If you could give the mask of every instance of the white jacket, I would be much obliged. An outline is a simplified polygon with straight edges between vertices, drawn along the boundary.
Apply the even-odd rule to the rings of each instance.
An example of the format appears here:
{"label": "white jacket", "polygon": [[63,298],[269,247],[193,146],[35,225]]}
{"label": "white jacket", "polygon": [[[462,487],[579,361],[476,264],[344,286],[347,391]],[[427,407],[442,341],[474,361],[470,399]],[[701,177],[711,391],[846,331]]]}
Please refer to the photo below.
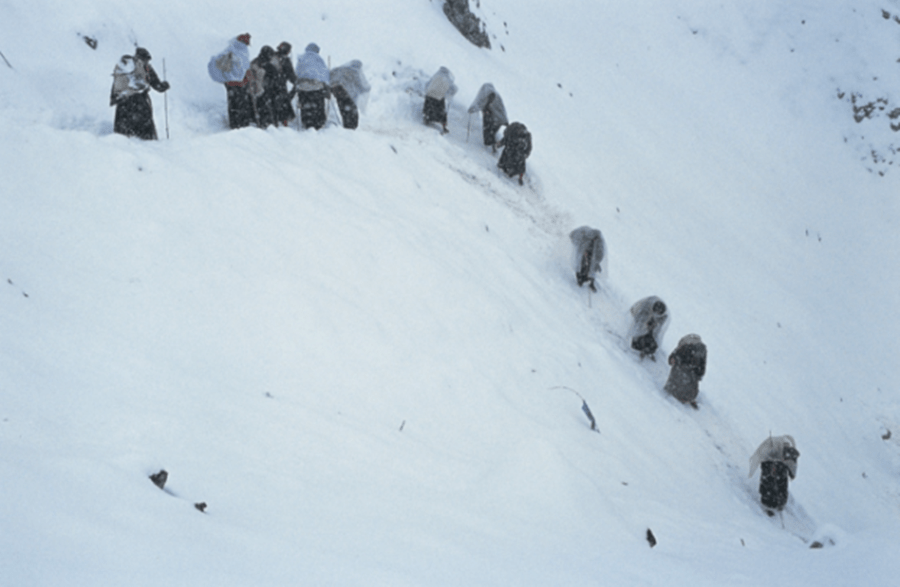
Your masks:
{"label": "white jacket", "polygon": [[447,68],[442,66],[431,78],[426,86],[425,93],[426,96],[439,100],[445,99],[447,96],[451,97],[456,94],[457,88],[454,82],[454,76]]}
{"label": "white jacket", "polygon": [[[795,478],[797,470],[797,460],[795,455],[799,456],[794,439],[789,435],[773,437],[771,436],[763,441],[756,451],[750,458],[750,471],[748,476],[752,477],[759,466],[764,462],[771,461],[784,463],[788,467],[791,479]],[[787,448],[793,449],[786,458],[785,451]]]}

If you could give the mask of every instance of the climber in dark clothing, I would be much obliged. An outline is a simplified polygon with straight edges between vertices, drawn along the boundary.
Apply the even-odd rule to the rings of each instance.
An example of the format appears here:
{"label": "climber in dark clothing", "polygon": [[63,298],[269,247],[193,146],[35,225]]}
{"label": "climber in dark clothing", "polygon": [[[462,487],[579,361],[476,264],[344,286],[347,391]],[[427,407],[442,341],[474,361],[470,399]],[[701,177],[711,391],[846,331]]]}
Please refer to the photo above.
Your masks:
{"label": "climber in dark clothing", "polygon": [[669,356],[668,361],[671,366],[670,374],[664,387],[665,391],[683,403],[686,403],[697,409],[696,399],[699,393],[699,382],[705,374],[707,355],[707,348],[698,334],[690,334],[682,337],[676,348]]}
{"label": "climber in dark clothing", "polygon": [[750,459],[750,478],[755,472],[757,467],[761,468],[759,491],[762,504],[770,516],[784,508],[788,499],[788,489],[789,479],[793,480],[796,476],[797,468],[797,460],[800,454],[792,437],[788,435],[770,437],[764,440]]}
{"label": "climber in dark clothing", "polygon": [[153,110],[149,92],[151,88],[159,92],[166,92],[170,86],[168,82],[160,80],[154,69],[149,65],[151,54],[144,48],[138,47],[134,56],[124,55],[115,67],[113,75],[114,80],[111,92],[110,105],[116,105],[114,132],[128,136],[135,136],[145,140],[154,140],[158,138],[153,116]]}
{"label": "climber in dark clothing", "polygon": [[[291,62],[290,55],[292,47],[289,42],[282,42],[277,49],[276,56],[273,61],[276,66],[276,73],[273,80],[274,94],[273,101],[274,119],[276,125],[280,124],[287,126],[296,116],[292,103],[297,78]],[[290,89],[287,88],[290,83]]]}
{"label": "climber in dark clothing", "polygon": [[515,122],[508,125],[501,140],[498,144],[504,148],[497,166],[510,177],[518,176],[519,185],[524,185],[523,177],[526,170],[526,161],[532,150],[532,136],[523,123]]}
{"label": "climber in dark clothing", "polygon": [[278,82],[279,72],[275,51],[272,47],[264,45],[259,54],[251,63],[252,80],[248,89],[255,104],[256,117],[259,128],[265,128],[276,123],[275,101],[278,94]]}

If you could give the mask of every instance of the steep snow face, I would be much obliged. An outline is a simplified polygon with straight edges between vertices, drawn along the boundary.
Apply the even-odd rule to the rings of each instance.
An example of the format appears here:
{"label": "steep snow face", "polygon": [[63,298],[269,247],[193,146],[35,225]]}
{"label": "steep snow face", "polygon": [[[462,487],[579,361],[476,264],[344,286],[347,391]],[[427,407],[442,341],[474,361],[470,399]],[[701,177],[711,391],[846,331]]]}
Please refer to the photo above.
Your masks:
{"label": "steep snow face", "polygon": [[[705,585],[894,584],[900,503],[900,379],[895,338],[898,315],[898,176],[889,161],[891,108],[896,98],[896,0],[792,7],[773,1],[733,7],[711,2],[580,4],[485,0],[471,6],[491,35],[492,51],[477,50],[446,21],[439,2],[271,2],[269,13],[234,3],[130,5],[103,1],[0,4],[0,372],[3,380],[0,413],[0,565],[9,584],[522,585]],[[225,91],[205,73],[209,58],[244,31],[252,34],[251,55],[287,39],[297,52],[313,41],[333,67],[360,58],[372,87],[358,130],[225,129]],[[152,95],[161,142],[144,142],[114,135],[108,98],[114,65],[139,42],[173,90]],[[512,119],[526,123],[535,140],[523,188],[498,173],[495,156],[480,145],[480,118],[465,111],[484,82],[494,83]],[[750,455],[767,435],[792,434],[801,454],[785,519],[764,516],[748,473]],[[687,333],[700,333],[710,352],[697,412],[665,397],[666,356]],[[626,342],[630,304],[652,294],[666,301],[671,321],[656,362],[639,362]],[[601,229],[608,249],[597,294],[576,287],[568,232],[583,224]],[[420,124],[423,85],[443,65],[452,71],[460,91],[449,104],[449,135]],[[857,124],[849,97],[855,93],[891,105]],[[165,492],[148,481],[161,468],[170,473]],[[582,404],[595,416],[600,434],[590,431]]]}

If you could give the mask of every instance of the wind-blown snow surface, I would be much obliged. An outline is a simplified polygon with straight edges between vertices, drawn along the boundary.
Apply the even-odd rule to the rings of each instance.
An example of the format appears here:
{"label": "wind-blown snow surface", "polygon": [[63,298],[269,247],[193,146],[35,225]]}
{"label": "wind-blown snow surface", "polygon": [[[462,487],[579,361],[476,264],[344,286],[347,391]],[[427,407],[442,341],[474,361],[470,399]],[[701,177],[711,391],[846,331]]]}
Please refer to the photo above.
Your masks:
{"label": "wind-blown snow surface", "polygon": [[[898,354],[898,172],[873,173],[859,155],[861,127],[835,91],[877,77],[891,100],[898,86],[896,25],[880,11],[900,12],[897,0],[724,6],[717,2],[619,3],[482,1],[476,10],[493,36],[494,50],[477,50],[448,24],[437,2],[268,2],[269,12],[237,2],[141,4],[98,1],[0,3],[0,151],[0,447],[0,574],[4,585],[894,585],[900,568],[900,414]],[[224,90],[206,76],[206,62],[235,34],[252,32],[251,54],[287,39],[297,52],[314,40],[334,65],[361,58],[373,88],[358,131],[225,130]],[[672,317],[661,355],[689,332],[702,334],[711,355],[697,412],[664,396],[665,362],[640,364],[622,343],[630,303],[652,293],[667,300]],[[114,135],[107,100],[113,65],[136,41],[150,50],[159,74],[166,64],[169,140],[142,142]],[[827,546],[816,550],[760,513],[747,458],[769,433],[794,435],[801,453],[791,504],[813,520],[805,536]],[[527,123],[536,143],[524,189],[498,175],[475,118],[468,141],[466,107],[487,80],[499,88],[512,119]],[[609,248],[609,271],[597,296],[575,287],[566,233],[583,223],[602,229]],[[441,64],[454,71],[460,92],[452,104],[450,135],[420,125],[418,89]],[[153,93],[157,127],[165,137],[165,100]],[[602,433],[590,432],[577,393],[588,402]],[[147,479],[162,467],[170,473],[166,493]]]}

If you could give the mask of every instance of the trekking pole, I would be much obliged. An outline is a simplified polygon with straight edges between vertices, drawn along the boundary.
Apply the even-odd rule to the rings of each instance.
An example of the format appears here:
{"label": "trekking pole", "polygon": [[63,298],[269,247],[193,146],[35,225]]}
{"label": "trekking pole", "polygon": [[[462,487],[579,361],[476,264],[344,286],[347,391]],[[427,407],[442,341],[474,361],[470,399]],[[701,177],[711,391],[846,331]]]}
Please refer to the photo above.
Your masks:
{"label": "trekking pole", "polygon": [[[167,103],[167,92],[164,92],[164,106],[165,118],[166,134],[167,140],[170,138],[169,133],[168,110]],[[163,81],[166,81],[166,67],[165,58],[163,58]]]}
{"label": "trekking pole", "polygon": [[[289,93],[288,102],[289,106],[292,111],[294,110],[294,99],[297,95],[298,89],[295,82],[294,85]],[[299,98],[298,98],[296,110],[294,119],[296,130],[300,131],[302,128],[300,122],[300,117]]]}
{"label": "trekking pole", "polygon": [[329,117],[331,113],[334,110],[336,124],[341,125],[343,124],[343,118],[340,112],[340,109],[337,104],[337,100],[335,100],[333,104],[329,97]]}
{"label": "trekking pole", "polygon": [[[328,97],[327,99],[328,105],[326,111],[326,120],[325,125],[327,125],[328,119],[331,115],[332,107],[332,93],[330,89],[330,83],[326,85],[326,89]],[[329,72],[329,81],[330,79],[331,63],[331,59],[330,54],[327,59],[327,65]],[[341,124],[338,120],[336,124]],[[339,114],[337,118],[340,118]]]}

